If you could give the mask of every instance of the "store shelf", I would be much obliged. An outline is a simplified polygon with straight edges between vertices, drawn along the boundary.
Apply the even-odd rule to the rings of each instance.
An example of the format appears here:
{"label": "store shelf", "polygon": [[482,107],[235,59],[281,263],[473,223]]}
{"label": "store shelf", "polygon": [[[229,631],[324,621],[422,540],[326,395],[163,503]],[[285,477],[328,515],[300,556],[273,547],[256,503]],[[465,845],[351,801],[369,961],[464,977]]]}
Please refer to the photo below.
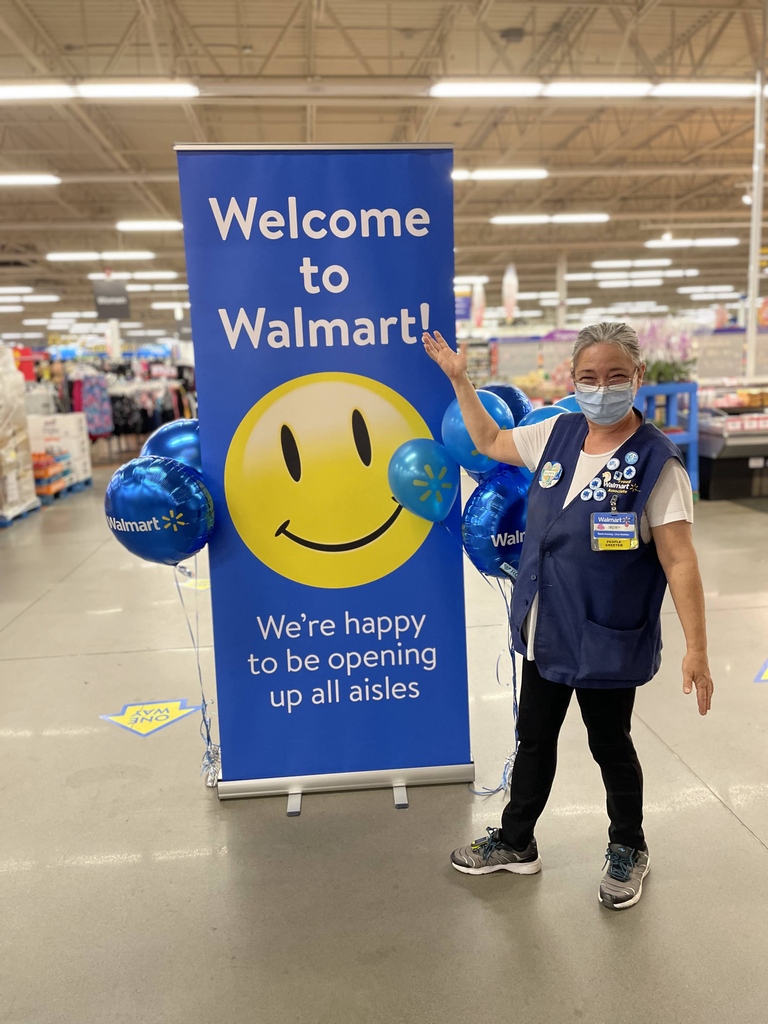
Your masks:
{"label": "store shelf", "polygon": [[695,499],[699,493],[699,437],[698,414],[698,386],[696,382],[678,382],[642,386],[638,391],[635,400],[635,405],[643,414],[647,420],[654,422],[664,431],[675,445],[685,449],[684,456],[686,467]]}

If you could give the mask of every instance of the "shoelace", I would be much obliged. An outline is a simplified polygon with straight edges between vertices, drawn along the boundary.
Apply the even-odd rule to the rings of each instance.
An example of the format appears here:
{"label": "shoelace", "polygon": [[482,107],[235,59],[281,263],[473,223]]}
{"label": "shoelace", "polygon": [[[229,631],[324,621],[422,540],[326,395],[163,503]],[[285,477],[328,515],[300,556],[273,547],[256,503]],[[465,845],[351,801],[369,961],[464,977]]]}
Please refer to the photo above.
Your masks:
{"label": "shoelace", "polygon": [[625,882],[630,880],[634,863],[635,850],[630,850],[625,854],[620,854],[614,851],[609,848],[606,853],[606,857],[605,864],[610,863],[610,877],[618,881]]}
{"label": "shoelace", "polygon": [[487,837],[481,838],[472,843],[472,849],[481,853],[483,860],[488,860],[495,850],[499,848],[501,844],[497,836],[497,829],[489,827],[486,830],[488,834]]}

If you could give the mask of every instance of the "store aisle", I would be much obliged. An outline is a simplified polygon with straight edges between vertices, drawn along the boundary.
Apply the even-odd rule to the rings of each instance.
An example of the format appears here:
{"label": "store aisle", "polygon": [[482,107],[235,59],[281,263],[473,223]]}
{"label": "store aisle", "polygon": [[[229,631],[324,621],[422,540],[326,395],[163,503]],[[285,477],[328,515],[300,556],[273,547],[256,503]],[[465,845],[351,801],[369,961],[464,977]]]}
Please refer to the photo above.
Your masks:
{"label": "store aisle", "polygon": [[[9,1024],[177,1024],[214,1019],[311,1024],[461,1024],[480,1017],[540,1024],[576,1019],[595,1024],[764,1024],[768,995],[768,685],[753,682],[768,657],[768,504],[701,503],[695,529],[708,598],[711,654],[716,690],[713,714],[703,721],[680,689],[681,634],[672,607],[665,612],[665,661],[661,675],[639,695],[634,733],[646,773],[647,829],[654,864],[641,905],[617,915],[596,902],[605,840],[604,796],[574,701],[562,735],[560,769],[550,807],[537,832],[545,869],[539,876],[470,878],[450,870],[448,852],[495,823],[503,799],[474,797],[465,786],[412,789],[409,811],[394,811],[389,791],[306,797],[301,818],[287,819],[284,798],[219,803],[197,775],[203,749],[196,715],[143,739],[100,719],[133,701],[199,699],[195,661],[170,570],[133,559],[110,536],[101,512],[106,473],[99,473],[95,485],[0,532],[0,667],[3,845],[0,855],[0,1021]],[[496,784],[512,733],[510,692],[496,684],[496,659],[505,639],[503,603],[472,569],[467,579],[474,749],[480,786]],[[204,671],[212,689],[209,600],[200,593]]]}

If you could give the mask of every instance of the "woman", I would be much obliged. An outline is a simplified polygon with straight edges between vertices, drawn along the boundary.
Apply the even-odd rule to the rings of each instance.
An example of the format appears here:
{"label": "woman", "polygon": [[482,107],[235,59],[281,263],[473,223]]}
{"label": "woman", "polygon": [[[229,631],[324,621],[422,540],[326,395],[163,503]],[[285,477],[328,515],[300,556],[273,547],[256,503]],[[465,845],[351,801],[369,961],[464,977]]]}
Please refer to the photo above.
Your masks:
{"label": "woman", "polygon": [[574,348],[571,371],[580,414],[564,414],[527,427],[501,430],[482,406],[466,373],[466,357],[452,350],[439,333],[423,335],[425,350],[452,381],[468,431],[479,452],[502,463],[525,466],[536,474],[530,490],[527,528],[512,605],[512,628],[516,651],[525,656],[518,726],[520,741],[500,829],[488,829],[488,836],[452,853],[452,866],[470,875],[504,871],[531,875],[542,869],[533,829],[547,801],[555,775],[558,736],[574,689],[593,755],[601,770],[607,793],[610,839],[598,897],[604,906],[619,910],[637,904],[651,863],[642,827],[643,775],[629,732],[636,688],[653,678],[660,666],[660,608],[668,583],[688,647],[682,665],[684,693],[696,689],[699,714],[710,710],[713,687],[708,664],[703,590],[691,534],[692,498],[690,483],[676,448],[654,425],[645,422],[632,404],[645,370],[634,329],[622,323],[600,323],[581,330]]}

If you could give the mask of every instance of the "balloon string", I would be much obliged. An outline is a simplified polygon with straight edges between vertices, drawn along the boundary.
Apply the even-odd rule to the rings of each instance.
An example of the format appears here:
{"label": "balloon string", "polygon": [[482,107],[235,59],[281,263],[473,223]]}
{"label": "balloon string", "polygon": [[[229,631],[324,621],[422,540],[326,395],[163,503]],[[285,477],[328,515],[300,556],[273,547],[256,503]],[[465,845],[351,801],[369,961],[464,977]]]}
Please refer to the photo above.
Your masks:
{"label": "balloon string", "polygon": [[202,714],[200,733],[206,747],[202,760],[200,775],[206,774],[205,784],[209,788],[215,788],[219,775],[221,758],[220,745],[214,742],[211,735],[211,719],[209,708],[213,703],[205,698],[199,643],[199,597],[196,587],[195,631],[193,629],[181,589],[179,578],[180,574],[197,580],[197,556],[194,558],[194,574],[178,565],[174,567],[174,579],[195,654],[197,670],[202,702],[201,710]]}
{"label": "balloon string", "polygon": [[[504,586],[504,580],[493,578],[504,600],[507,616],[507,648],[510,655],[512,670],[513,708],[515,746],[505,759],[500,782],[498,786],[494,788],[485,787],[481,790],[476,790],[470,785],[470,790],[473,794],[484,797],[507,791],[510,785],[512,772],[519,745],[517,672],[511,620],[511,603]],[[463,551],[463,544],[443,521],[439,523]],[[504,652],[502,651],[497,658],[496,673],[497,683],[508,687],[509,683],[502,683],[500,677],[500,662]],[[489,586],[493,587],[491,579],[474,565],[470,559],[471,563],[481,577]],[[513,582],[509,580],[510,592],[513,588]]]}

